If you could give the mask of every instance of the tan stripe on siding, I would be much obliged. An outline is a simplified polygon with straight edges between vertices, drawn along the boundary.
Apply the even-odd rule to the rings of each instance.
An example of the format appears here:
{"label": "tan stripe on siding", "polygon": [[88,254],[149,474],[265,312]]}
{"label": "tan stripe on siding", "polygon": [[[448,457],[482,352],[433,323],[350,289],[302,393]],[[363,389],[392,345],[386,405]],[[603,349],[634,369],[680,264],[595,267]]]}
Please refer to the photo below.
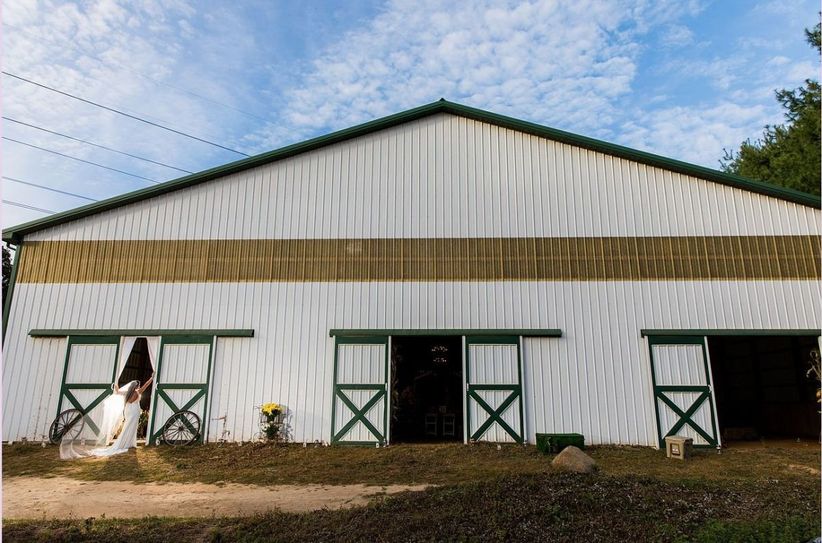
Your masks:
{"label": "tan stripe on siding", "polygon": [[621,280],[820,279],[820,237],[813,236],[723,236],[719,237],[491,238],[401,239],[199,240],[83,241],[29,242],[20,266],[18,281],[24,283],[258,282],[299,281],[486,281],[509,280]]}

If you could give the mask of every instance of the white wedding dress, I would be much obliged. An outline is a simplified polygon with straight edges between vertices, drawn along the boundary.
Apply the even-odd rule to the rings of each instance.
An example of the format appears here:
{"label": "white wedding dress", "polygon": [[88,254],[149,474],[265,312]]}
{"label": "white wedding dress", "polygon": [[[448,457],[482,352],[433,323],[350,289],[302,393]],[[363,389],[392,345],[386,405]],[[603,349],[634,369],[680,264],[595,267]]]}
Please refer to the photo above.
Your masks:
{"label": "white wedding dress", "polygon": [[[137,382],[132,381],[109,396],[84,416],[79,434],[70,431],[60,442],[60,458],[66,460],[92,456],[101,457],[109,457],[126,452],[137,444],[137,430],[141,413],[139,393],[135,402],[126,403],[126,395],[136,388]],[[117,428],[122,424],[122,428],[116,439],[109,445]]]}
{"label": "white wedding dress", "polygon": [[110,446],[103,448],[95,448],[90,451],[90,455],[101,457],[112,456],[118,454],[127,452],[129,448],[136,447],[137,443],[137,429],[141,412],[139,394],[137,400],[131,403],[125,403],[124,416],[125,420],[121,432],[115,440]]}

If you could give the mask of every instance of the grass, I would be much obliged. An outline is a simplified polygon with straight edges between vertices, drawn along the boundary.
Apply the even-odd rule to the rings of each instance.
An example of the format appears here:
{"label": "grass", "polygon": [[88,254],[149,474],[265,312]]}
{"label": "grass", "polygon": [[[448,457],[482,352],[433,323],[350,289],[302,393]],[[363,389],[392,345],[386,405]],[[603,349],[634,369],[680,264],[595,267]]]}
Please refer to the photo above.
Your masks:
{"label": "grass", "polygon": [[[533,447],[512,446],[443,444],[437,445],[401,445],[383,449],[330,447],[274,446],[266,444],[226,445],[209,445],[188,448],[146,447],[107,459],[59,460],[56,448],[25,444],[3,446],[3,477],[28,476],[63,476],[83,480],[128,480],[140,483],[157,482],[230,482],[262,485],[319,483],[324,484],[449,484],[481,480],[504,475],[537,475],[549,472],[550,457],[544,456]],[[600,465],[605,475],[643,475],[666,481],[786,480],[819,478],[820,448],[810,444],[806,447],[776,448],[767,447],[729,449],[720,454],[713,451],[697,451],[690,462],[668,460],[662,451],[640,447],[594,447],[587,451]]]}
{"label": "grass", "polygon": [[549,540],[554,541],[674,541],[678,540],[725,541],[737,533],[737,541],[756,540],[756,534],[767,534],[766,541],[798,537],[798,542],[818,534],[818,492],[807,494],[812,487],[788,484],[776,493],[760,491],[756,485],[733,483],[676,484],[643,477],[562,474],[554,473],[536,476],[510,475],[483,481],[438,487],[377,500],[367,507],[300,514],[277,513],[241,518],[105,520],[95,519],[63,521],[7,521],[3,536],[8,541],[114,541],[137,539],[144,542],[165,541],[173,533],[175,541],[432,541],[455,540],[511,541]]}
{"label": "grass", "polygon": [[127,520],[99,519],[6,521],[2,537],[11,541],[164,541],[172,534],[178,543],[189,541],[425,541],[460,540],[517,541],[545,540],[566,541],[803,541],[820,534],[819,445],[784,448],[731,448],[719,455],[714,451],[698,451],[692,460],[683,462],[666,459],[660,450],[626,447],[597,447],[588,450],[602,468],[599,474],[588,476],[559,473],[550,468],[550,457],[541,456],[534,447],[478,445],[404,445],[385,449],[276,447],[267,445],[211,445],[186,449],[150,448],[105,460],[58,461],[56,449],[25,445],[3,447],[4,476],[63,476],[86,480],[131,480],[137,482],[230,482],[263,484],[431,483],[439,485],[423,491],[378,498],[367,507],[297,514],[275,512],[251,517],[186,519],[156,518]]}

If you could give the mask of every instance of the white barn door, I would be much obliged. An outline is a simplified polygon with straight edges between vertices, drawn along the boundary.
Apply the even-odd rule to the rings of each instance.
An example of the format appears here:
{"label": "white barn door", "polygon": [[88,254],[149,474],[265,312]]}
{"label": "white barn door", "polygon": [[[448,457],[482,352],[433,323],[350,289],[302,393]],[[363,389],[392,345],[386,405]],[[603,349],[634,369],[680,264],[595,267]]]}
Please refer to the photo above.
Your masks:
{"label": "white barn door", "polygon": [[[67,409],[77,409],[85,415],[92,411],[99,403],[112,393],[112,385],[116,376],[117,364],[120,336],[69,336],[67,342],[67,350],[57,414]],[[86,422],[94,434],[98,434],[99,430],[91,418],[87,418]]]}
{"label": "white barn door", "polygon": [[332,409],[332,444],[384,445],[386,443],[387,423],[388,341],[388,336],[372,336],[370,337],[337,337],[335,349],[333,398]]}
{"label": "white barn door", "polygon": [[209,396],[209,384],[211,371],[213,336],[195,336],[166,336],[162,338],[157,370],[155,377],[155,393],[153,405],[152,421],[149,434],[149,444],[155,444],[162,433],[164,424],[175,412],[188,411],[194,413],[200,422],[198,441],[202,442],[206,432],[207,420],[207,403]]}
{"label": "white barn door", "polygon": [[522,375],[520,355],[520,342],[518,336],[467,336],[466,341],[466,397],[468,437],[470,441],[511,442],[522,443],[524,438],[523,424]]}
{"label": "white barn door", "polygon": [[714,409],[714,402],[709,365],[704,336],[650,336],[649,340],[659,443],[660,448],[665,447],[664,438],[670,435],[682,435],[693,439],[694,446],[715,447],[719,444]]}

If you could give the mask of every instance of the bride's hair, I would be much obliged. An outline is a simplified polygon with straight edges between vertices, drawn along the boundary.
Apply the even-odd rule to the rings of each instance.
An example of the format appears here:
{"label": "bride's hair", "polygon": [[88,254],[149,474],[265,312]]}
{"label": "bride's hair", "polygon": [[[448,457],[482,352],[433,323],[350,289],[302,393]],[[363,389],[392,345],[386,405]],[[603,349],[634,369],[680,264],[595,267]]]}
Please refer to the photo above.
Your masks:
{"label": "bride's hair", "polygon": [[139,381],[135,380],[133,380],[128,383],[126,391],[124,395],[125,399],[128,400],[136,389],[139,387]]}

